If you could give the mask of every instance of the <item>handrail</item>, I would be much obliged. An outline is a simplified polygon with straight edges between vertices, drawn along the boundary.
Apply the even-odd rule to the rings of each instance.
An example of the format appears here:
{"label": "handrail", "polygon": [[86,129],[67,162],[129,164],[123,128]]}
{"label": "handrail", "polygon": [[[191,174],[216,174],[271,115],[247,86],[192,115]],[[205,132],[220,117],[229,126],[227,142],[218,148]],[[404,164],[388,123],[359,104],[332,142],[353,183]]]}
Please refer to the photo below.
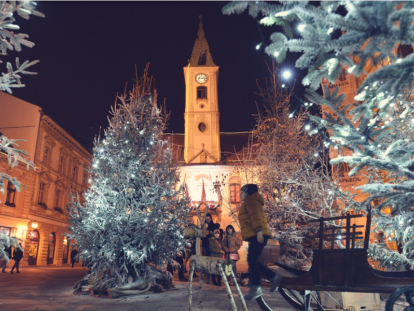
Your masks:
{"label": "handrail", "polygon": [[348,215],[349,215],[349,218],[357,218],[366,216],[361,214],[355,215],[353,215],[347,214],[346,216],[342,216],[327,218],[321,217],[318,219],[310,220],[310,222],[319,222],[321,218],[322,219],[325,221],[335,220],[342,219],[346,219]]}

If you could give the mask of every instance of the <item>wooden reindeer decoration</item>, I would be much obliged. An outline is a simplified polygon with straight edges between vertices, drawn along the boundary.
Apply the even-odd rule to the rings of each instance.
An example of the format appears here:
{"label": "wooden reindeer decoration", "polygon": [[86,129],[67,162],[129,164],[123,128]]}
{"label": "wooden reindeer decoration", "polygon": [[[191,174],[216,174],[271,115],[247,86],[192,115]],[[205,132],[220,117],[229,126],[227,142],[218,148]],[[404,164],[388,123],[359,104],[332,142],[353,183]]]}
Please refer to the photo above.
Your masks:
{"label": "wooden reindeer decoration", "polygon": [[206,226],[204,226],[207,213],[206,209],[202,219],[200,209],[201,203],[196,209],[199,224],[185,228],[184,234],[185,238],[196,238],[196,255],[190,256],[190,267],[189,290],[189,311],[192,307],[192,283],[194,270],[200,273],[198,292],[198,307],[201,303],[201,296],[204,274],[221,275],[226,287],[232,308],[233,311],[238,309],[234,300],[233,295],[226,277],[226,275],[231,276],[236,288],[237,292],[241,299],[243,310],[247,311],[248,309],[233,271],[231,260],[200,255],[200,238],[206,237],[207,233]]}

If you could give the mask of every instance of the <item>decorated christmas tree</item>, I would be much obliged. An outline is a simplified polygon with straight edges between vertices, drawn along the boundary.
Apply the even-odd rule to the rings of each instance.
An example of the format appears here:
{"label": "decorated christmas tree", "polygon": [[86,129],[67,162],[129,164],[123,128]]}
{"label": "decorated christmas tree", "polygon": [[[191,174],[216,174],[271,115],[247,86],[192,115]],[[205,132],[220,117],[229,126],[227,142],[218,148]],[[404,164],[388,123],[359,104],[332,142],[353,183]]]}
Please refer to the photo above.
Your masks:
{"label": "decorated christmas tree", "polygon": [[82,262],[90,267],[91,273],[86,279],[78,283],[78,288],[86,283],[91,284],[94,291],[104,293],[108,289],[125,290],[148,288],[151,284],[155,285],[162,272],[165,263],[169,262],[183,242],[183,230],[187,222],[188,206],[182,191],[176,189],[177,177],[177,167],[172,158],[172,148],[169,142],[161,138],[166,125],[167,116],[157,107],[157,93],[152,87],[152,79],[148,77],[148,66],[142,78],[138,80],[128,95],[119,96],[108,118],[109,126],[104,132],[102,137],[96,138],[94,144],[90,183],[90,187],[84,197],[85,202],[79,198],[75,200],[70,208],[70,238],[76,240]]}
{"label": "decorated christmas tree", "polygon": [[[393,1],[322,1],[316,5],[308,2],[285,2],[281,3],[249,2],[231,3],[224,8],[225,13],[240,13],[246,9],[255,17],[261,15],[263,24],[281,26],[271,37],[272,43],[266,47],[266,52],[279,62],[283,62],[288,52],[297,52],[301,54],[296,63],[296,67],[309,70],[302,83],[308,87],[307,100],[323,107],[323,117],[309,115],[310,134],[320,133],[322,129],[326,129],[325,142],[337,150],[339,156],[331,160],[331,164],[347,163],[351,169],[348,175],[365,174],[367,182],[354,190],[364,194],[363,209],[371,209],[374,216],[372,230],[377,233],[376,240],[371,244],[369,255],[389,269],[414,268],[414,243],[412,238],[414,231],[414,187],[413,158],[414,154],[413,129],[413,109],[412,92],[414,68],[414,54],[410,54],[414,40],[413,2]],[[334,84],[344,70],[357,79],[359,87],[352,102],[345,102],[339,88],[331,89],[324,85],[323,96],[316,92],[324,79]]]}

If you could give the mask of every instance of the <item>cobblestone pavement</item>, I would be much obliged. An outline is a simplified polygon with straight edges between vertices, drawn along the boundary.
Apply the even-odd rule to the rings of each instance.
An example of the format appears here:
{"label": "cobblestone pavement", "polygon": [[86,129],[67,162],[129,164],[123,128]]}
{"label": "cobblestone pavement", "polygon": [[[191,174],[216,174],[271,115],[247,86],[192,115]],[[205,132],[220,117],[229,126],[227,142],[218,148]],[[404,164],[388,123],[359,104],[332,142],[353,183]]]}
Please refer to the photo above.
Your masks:
{"label": "cobblestone pavement", "polygon": [[[126,311],[142,311],[146,310],[165,311],[181,311],[188,310],[188,282],[175,282],[176,289],[156,294],[150,293],[146,295],[112,299],[93,296],[72,294],[72,286],[83,277],[86,271],[79,267],[72,268],[68,267],[47,267],[23,267],[20,274],[0,273],[0,311],[67,311],[71,310]],[[192,310],[212,311],[217,310],[232,310],[225,288],[212,285],[203,285],[202,304],[197,308],[197,292],[198,278],[195,278],[193,293],[194,297]],[[270,295],[268,288],[264,288],[264,297],[269,306],[275,311],[288,311],[295,310],[277,293]],[[247,307],[253,311],[260,310],[255,301],[247,301]],[[240,301],[234,287],[232,287],[238,310],[242,310]],[[248,291],[248,287],[241,287],[243,294]]]}

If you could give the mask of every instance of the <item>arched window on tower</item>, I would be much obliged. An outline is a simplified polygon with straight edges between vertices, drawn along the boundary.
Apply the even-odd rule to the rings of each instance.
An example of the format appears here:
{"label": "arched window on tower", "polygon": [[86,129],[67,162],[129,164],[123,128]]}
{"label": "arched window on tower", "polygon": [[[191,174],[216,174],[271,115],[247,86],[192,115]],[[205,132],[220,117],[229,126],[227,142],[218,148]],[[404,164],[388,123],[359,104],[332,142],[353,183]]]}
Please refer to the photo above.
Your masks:
{"label": "arched window on tower", "polygon": [[200,99],[207,99],[207,87],[202,86],[198,86],[200,87],[197,87],[197,98]]}

